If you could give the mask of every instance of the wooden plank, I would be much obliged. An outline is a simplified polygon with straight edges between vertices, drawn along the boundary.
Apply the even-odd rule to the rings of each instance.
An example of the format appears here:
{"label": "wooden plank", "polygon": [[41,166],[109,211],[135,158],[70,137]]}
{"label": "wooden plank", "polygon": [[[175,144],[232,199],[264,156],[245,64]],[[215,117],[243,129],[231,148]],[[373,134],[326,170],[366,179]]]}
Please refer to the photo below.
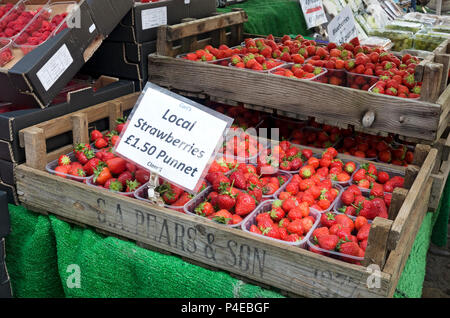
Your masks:
{"label": "wooden plank", "polygon": [[426,63],[424,67],[424,72],[422,82],[422,86],[420,100],[429,102],[434,103],[438,99],[440,92],[441,85],[441,81],[443,74],[443,65],[436,63]]}
{"label": "wooden plank", "polygon": [[119,103],[111,103],[108,105],[109,123],[109,130],[111,130],[115,129],[117,124],[116,121],[117,119],[122,117],[123,115],[121,108],[121,104]]}
{"label": "wooden plank", "polygon": [[436,211],[439,205],[444,188],[450,173],[450,156],[447,156],[447,160],[443,161],[438,172],[433,174],[432,173],[433,183],[431,194],[429,205],[429,211],[434,212]]}
{"label": "wooden plank", "polygon": [[450,84],[439,97],[437,101],[435,102],[440,105],[441,105],[442,112],[440,116],[439,123],[439,127],[436,138],[439,139],[442,135],[448,126],[449,119],[450,103]]}
{"label": "wooden plank", "polygon": [[431,146],[427,145],[419,144],[417,146],[416,144],[414,151],[414,155],[412,163],[413,165],[422,166],[428,154],[431,149]]}
{"label": "wooden plank", "polygon": [[[431,149],[414,182],[408,193],[400,210],[392,225],[388,240],[388,250],[394,250],[398,245],[398,243],[405,234],[407,229],[411,223],[411,215],[414,208],[424,200],[424,189],[428,181],[435,164],[435,160],[437,153],[437,149]],[[426,204],[428,207],[428,198]],[[431,190],[431,184],[430,186],[430,192]]]}
{"label": "wooden plank", "polygon": [[395,220],[405,200],[408,193],[408,190],[407,190],[403,188],[395,188],[392,194],[391,202],[389,208],[388,215],[388,219],[391,220]]}
{"label": "wooden plank", "polygon": [[163,25],[158,27],[157,34],[157,52],[159,55],[168,56],[172,56],[174,55],[170,55],[172,46],[172,42],[169,42],[167,38],[168,30],[168,25]]}
{"label": "wooden plank", "polygon": [[384,267],[382,271],[392,275],[392,282],[397,282],[392,284],[388,296],[391,297],[394,295],[397,284],[398,281],[403,270],[420,227],[427,212],[428,201],[430,194],[432,184],[432,180],[430,178],[424,185],[421,194],[421,199],[414,208],[410,216],[411,224],[405,228],[405,232],[399,241],[395,250],[391,251]]}
{"label": "wooden plank", "polygon": [[173,41],[188,37],[205,33],[213,31],[218,29],[236,25],[245,23],[248,20],[247,15],[244,11],[235,11],[216,16],[209,17],[188,22],[178,24],[170,26],[167,26],[166,41]]}
{"label": "wooden plank", "polygon": [[40,170],[44,170],[47,163],[46,158],[46,141],[44,133],[42,129],[35,127],[31,127],[26,131],[24,135],[25,149],[26,161],[28,166]]}
{"label": "wooden plank", "polygon": [[450,64],[450,54],[437,54],[435,57],[435,62],[443,65],[443,68],[439,92],[440,95],[446,89],[448,80],[448,76]]}
{"label": "wooden plank", "polygon": [[73,220],[147,244],[199,262],[267,284],[280,289],[310,297],[382,297],[386,295],[391,283],[389,274],[380,273],[381,288],[367,288],[367,280],[371,274],[362,266],[354,265],[313,253],[303,249],[256,237],[239,229],[233,229],[198,216],[187,215],[168,209],[162,208],[131,198],[114,194],[108,191],[48,174],[21,164],[16,170],[17,186],[21,193],[20,201],[29,206],[43,209]]}
{"label": "wooden plank", "polygon": [[392,225],[392,221],[384,218],[376,217],[372,222],[368,239],[367,246],[364,259],[362,263],[363,266],[368,266],[372,264],[376,264],[382,269],[386,260],[387,250],[387,243],[388,235]]}
{"label": "wooden plank", "polygon": [[408,165],[407,169],[406,167],[404,182],[404,187],[408,189],[412,186],[421,168],[415,165]]}
{"label": "wooden plank", "polygon": [[[202,92],[208,95],[234,100],[245,103],[263,106],[308,116],[320,117],[327,119],[358,126],[362,126],[362,117],[369,109],[375,112],[376,118],[371,128],[380,131],[395,133],[427,140],[434,140],[438,124],[438,120],[440,113],[440,105],[427,103],[372,93],[360,90],[289,78],[234,68],[221,67],[221,66],[165,57],[152,54],[149,57],[149,81],[159,85],[185,91]],[[297,98],[300,91],[303,98]],[[268,87],[275,88],[269,91]]]}
{"label": "wooden plank", "polygon": [[76,144],[83,143],[89,143],[90,140],[88,130],[88,118],[86,113],[76,113],[78,114],[73,114],[71,117],[72,121],[73,133],[73,145],[75,146]]}

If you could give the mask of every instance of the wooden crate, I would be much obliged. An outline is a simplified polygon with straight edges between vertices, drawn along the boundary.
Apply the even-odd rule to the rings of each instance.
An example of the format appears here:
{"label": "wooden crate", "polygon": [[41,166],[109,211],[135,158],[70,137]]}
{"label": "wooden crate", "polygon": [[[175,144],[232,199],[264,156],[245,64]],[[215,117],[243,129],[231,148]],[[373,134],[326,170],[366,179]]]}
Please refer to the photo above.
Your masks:
{"label": "wooden crate", "polygon": [[[439,140],[446,126],[446,120],[450,107],[450,88],[444,86],[443,74],[448,70],[447,56],[437,49],[419,64],[416,71],[416,78],[423,83],[420,101],[370,93],[365,91],[296,79],[286,78],[244,69],[232,68],[174,58],[177,54],[191,52],[208,44],[216,45],[224,43],[230,46],[239,45],[243,39],[242,24],[246,19],[245,11],[238,10],[229,14],[236,18],[225,21],[224,14],[171,26],[161,26],[158,31],[158,43],[157,54],[149,55],[149,81],[187,94],[241,102],[251,107],[263,110],[283,112],[293,117],[310,116],[339,125],[354,125],[355,129],[370,132],[378,132],[393,133],[418,139],[422,141],[435,142]],[[207,31],[216,35],[202,40],[197,39]],[[225,26],[235,26],[235,33],[226,33]],[[175,41],[182,41],[182,45],[174,46]]]}
{"label": "wooden crate", "polygon": [[[431,176],[436,160],[437,150],[425,145],[416,146],[415,163],[408,168],[379,163],[374,164],[389,171],[405,173],[405,189],[395,189],[389,211],[390,219],[377,218],[373,221],[363,266],[350,264],[301,249],[254,236],[239,229],[233,229],[198,216],[187,215],[130,198],[115,194],[107,190],[51,175],[44,170],[45,163],[71,150],[72,144],[47,154],[45,148],[45,139],[73,130],[74,143],[87,140],[89,123],[102,118],[110,118],[111,122],[125,110],[133,107],[138,97],[133,94],[77,112],[22,130],[28,162],[17,167],[15,171],[20,202],[33,211],[54,214],[69,222],[92,227],[102,232],[135,241],[141,246],[173,253],[195,263],[226,271],[241,279],[276,288],[290,294],[312,297],[392,297],[415,237],[425,214],[433,180]],[[373,278],[379,279],[379,287],[367,288],[367,281]],[[374,272],[370,264],[377,264],[381,270]],[[351,157],[360,164],[368,161]],[[350,157],[339,155],[343,159]]]}

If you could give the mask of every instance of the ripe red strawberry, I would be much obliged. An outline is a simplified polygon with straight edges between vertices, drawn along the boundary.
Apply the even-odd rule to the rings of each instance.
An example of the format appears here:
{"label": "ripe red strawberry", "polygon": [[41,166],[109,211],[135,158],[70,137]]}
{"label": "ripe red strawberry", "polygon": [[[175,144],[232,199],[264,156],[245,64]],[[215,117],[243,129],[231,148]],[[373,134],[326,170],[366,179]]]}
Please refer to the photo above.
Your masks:
{"label": "ripe red strawberry", "polygon": [[334,250],[336,247],[339,241],[339,237],[336,235],[329,234],[325,234],[318,237],[317,240],[320,247],[326,250]]}
{"label": "ripe red strawberry", "polygon": [[91,141],[95,141],[100,138],[103,138],[104,137],[102,133],[98,130],[97,131],[96,129],[91,132]]}
{"label": "ripe red strawberry", "polygon": [[320,223],[324,226],[328,227],[329,228],[336,223],[335,214],[334,214],[330,212],[326,212],[321,215]]}
{"label": "ripe red strawberry", "polygon": [[239,170],[235,171],[229,176],[229,179],[236,188],[241,189],[245,189],[247,188],[247,184],[246,179],[243,172]]}
{"label": "ripe red strawberry", "polygon": [[201,203],[194,209],[194,212],[198,215],[205,216],[207,217],[215,213],[213,206],[210,202],[206,201],[205,201]]}
{"label": "ripe red strawberry", "polygon": [[291,221],[287,227],[286,230],[287,228],[288,233],[292,234],[296,234],[300,236],[302,236],[304,232],[304,229],[302,223],[300,219],[296,219],[292,221]]}
{"label": "ripe red strawberry", "polygon": [[61,155],[58,159],[58,166],[69,165],[71,164],[71,160],[69,156],[65,155]]}
{"label": "ripe red strawberry", "polygon": [[241,216],[244,216],[253,211],[256,207],[256,203],[254,198],[247,193],[243,192],[240,192],[237,196],[237,198],[235,208],[235,213]]}

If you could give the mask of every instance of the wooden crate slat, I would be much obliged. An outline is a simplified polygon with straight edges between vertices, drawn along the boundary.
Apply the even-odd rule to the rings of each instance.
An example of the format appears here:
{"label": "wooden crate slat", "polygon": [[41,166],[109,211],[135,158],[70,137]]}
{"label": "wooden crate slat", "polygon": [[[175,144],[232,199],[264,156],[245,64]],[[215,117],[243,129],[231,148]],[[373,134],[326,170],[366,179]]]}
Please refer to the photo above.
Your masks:
{"label": "wooden crate slat", "polygon": [[[427,212],[428,208],[428,201],[430,197],[431,188],[433,180],[429,179],[422,189],[421,198],[418,203],[414,208],[410,216],[411,222],[409,227],[405,228],[405,232],[398,243],[396,249],[390,252],[389,256],[383,269],[383,271],[392,275],[391,280],[397,283],[403,270],[420,227]],[[393,296],[396,288],[396,284],[392,284],[389,294],[389,298]]]}
{"label": "wooden crate slat", "polygon": [[214,31],[218,29],[236,25],[238,24],[242,24],[248,20],[245,11],[236,11],[219,15],[196,20],[178,24],[167,27],[166,41],[173,41],[192,36]]}
{"label": "wooden crate slat", "polygon": [[380,272],[381,288],[370,289],[365,285],[370,274],[363,267],[336,260],[298,248],[256,237],[237,229],[231,229],[200,217],[194,217],[167,209],[161,208],[130,198],[114,194],[108,191],[51,175],[45,172],[22,165],[16,169],[17,184],[23,203],[79,222],[175,253],[209,265],[259,281],[284,290],[310,297],[381,297],[386,295],[391,283],[389,275]]}
{"label": "wooden crate slat", "polygon": [[[186,91],[202,92],[209,95],[272,108],[300,114],[334,120],[362,127],[362,119],[365,113],[371,110],[375,112],[375,120],[371,128],[376,130],[400,134],[415,137],[426,140],[434,140],[439,123],[440,105],[375,94],[364,91],[301,80],[285,78],[246,70],[236,69],[166,57],[153,54],[149,56],[149,67],[150,81],[159,85]],[[275,88],[268,91],[268,87]]]}
{"label": "wooden crate slat", "polygon": [[[391,228],[388,241],[388,250],[394,250],[398,245],[398,243],[405,234],[409,224],[412,222],[411,212],[423,199],[424,193],[423,195],[424,188],[428,181],[429,180],[433,181],[429,177],[434,167],[437,150],[435,149],[431,149],[425,161],[405,199],[405,200]],[[425,202],[428,203],[428,198]]]}

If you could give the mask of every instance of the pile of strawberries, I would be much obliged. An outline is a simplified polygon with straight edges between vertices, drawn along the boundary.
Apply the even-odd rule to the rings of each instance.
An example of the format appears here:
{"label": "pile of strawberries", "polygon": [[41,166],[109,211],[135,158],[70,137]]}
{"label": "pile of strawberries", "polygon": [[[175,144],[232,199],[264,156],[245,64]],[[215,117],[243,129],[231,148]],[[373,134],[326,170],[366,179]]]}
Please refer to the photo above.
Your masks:
{"label": "pile of strawberries", "polygon": [[[300,149],[288,141],[284,140],[279,143],[279,144],[265,150],[263,152],[257,159],[258,171],[262,170],[261,168],[265,166],[277,167],[284,171],[298,171],[302,167],[304,163],[307,159]],[[308,151],[304,153],[308,155]]]}
{"label": "pile of strawberries", "polygon": [[322,214],[319,226],[313,232],[308,243],[310,251],[322,255],[334,257],[353,264],[361,265],[360,261],[364,256],[371,225],[365,217],[359,216],[353,221],[351,218],[344,214],[337,215],[329,212]]}
{"label": "pile of strawberries", "polygon": [[248,128],[255,128],[259,124],[260,124],[264,117],[263,113],[255,110],[250,110],[241,105],[235,106],[211,102],[208,106],[213,109],[230,117],[234,119],[233,123],[231,128],[240,128],[244,130]]}
{"label": "pile of strawberries", "polygon": [[[219,46],[219,48],[215,48],[209,44],[203,49],[196,50],[195,52],[189,53],[181,58],[193,61],[212,62],[217,60],[221,60],[225,59],[230,58],[235,54],[241,54],[241,50],[237,48],[233,49],[224,44]],[[224,66],[228,66],[229,61],[225,61],[227,62],[222,65]]]}
{"label": "pile of strawberries", "polygon": [[395,176],[391,177],[387,172],[383,171],[379,171],[374,164],[370,163],[361,165],[361,168],[357,170],[353,176],[353,183],[359,187],[363,189],[371,189],[370,195],[375,196],[382,196],[384,192],[392,193],[396,187],[403,187],[404,183],[404,177],[399,176]]}
{"label": "pile of strawberries", "polygon": [[321,67],[313,66],[310,64],[295,64],[289,67],[282,67],[275,70],[271,72],[273,74],[287,77],[303,79],[314,79],[319,81],[320,74],[325,74],[326,70]]}
{"label": "pile of strawberries", "polygon": [[369,194],[364,195],[359,187],[355,185],[352,185],[345,189],[340,198],[342,206],[335,210],[350,216],[362,216],[369,220],[373,220],[375,217],[388,218],[388,209],[390,205],[391,195],[385,197],[383,191],[379,192],[379,191]]}
{"label": "pile of strawberries", "polygon": [[119,136],[125,128],[127,123],[126,117],[116,119],[116,129],[109,131],[105,134],[96,129],[91,132],[91,141],[93,144],[95,149],[100,150],[111,151],[111,148],[115,146],[119,142],[120,138]]}
{"label": "pile of strawberries", "polygon": [[[185,191],[179,187],[167,181],[160,178],[159,183],[161,184],[155,188],[155,191],[159,193],[161,197],[165,204],[171,207],[182,209],[186,203],[187,203],[195,196]],[[204,180],[198,192],[199,193],[207,188],[207,184]],[[144,197],[148,194],[144,193]]]}
{"label": "pile of strawberries", "polygon": [[316,220],[310,213],[310,208],[306,202],[296,204],[297,202],[293,200],[275,200],[265,202],[263,208],[270,207],[270,211],[258,213],[254,219],[252,224],[247,230],[252,233],[253,233],[288,242],[296,242],[300,241],[311,231]]}
{"label": "pile of strawberries", "polygon": [[338,152],[362,158],[377,159],[382,162],[405,166],[412,163],[413,159],[413,152],[406,147],[406,145],[395,145],[393,141],[394,141],[392,136],[384,137],[360,133],[356,133],[355,135],[347,136],[343,139],[342,145],[338,148]]}
{"label": "pile of strawberries", "polygon": [[241,56],[236,54],[232,55],[230,61],[230,65],[236,67],[249,69],[257,71],[264,71],[273,69],[283,64],[281,61],[276,60],[272,58],[268,58],[263,55],[256,53],[247,53]]}
{"label": "pile of strawberries", "polygon": [[258,154],[263,148],[262,144],[257,140],[257,138],[239,129],[232,129],[236,134],[232,134],[228,140],[224,142],[221,150],[222,154],[224,154],[228,157],[236,157],[247,160],[258,155]]}
{"label": "pile of strawberries", "polygon": [[300,130],[296,130],[292,132],[290,141],[295,144],[318,148],[327,148],[331,147],[337,143],[341,139],[342,135],[346,132],[339,128],[327,125],[323,125],[322,128],[306,127]]}
{"label": "pile of strawberries", "polygon": [[6,3],[5,5],[1,6],[0,7],[0,19],[11,10],[14,6],[14,4],[10,3]]}
{"label": "pile of strawberries", "polygon": [[98,185],[110,190],[120,192],[133,192],[142,184],[147,182],[149,178],[149,172],[143,169],[138,168],[133,163],[129,162],[122,158],[118,157],[110,151],[106,150],[95,152],[89,144],[80,143],[74,149],[74,154],[77,161],[72,161],[68,155],[61,155],[58,160],[58,165],[54,170],[57,175],[66,178],[73,176],[77,179],[88,177],[92,177],[92,180],[84,179],[85,182],[89,182],[93,184]]}

